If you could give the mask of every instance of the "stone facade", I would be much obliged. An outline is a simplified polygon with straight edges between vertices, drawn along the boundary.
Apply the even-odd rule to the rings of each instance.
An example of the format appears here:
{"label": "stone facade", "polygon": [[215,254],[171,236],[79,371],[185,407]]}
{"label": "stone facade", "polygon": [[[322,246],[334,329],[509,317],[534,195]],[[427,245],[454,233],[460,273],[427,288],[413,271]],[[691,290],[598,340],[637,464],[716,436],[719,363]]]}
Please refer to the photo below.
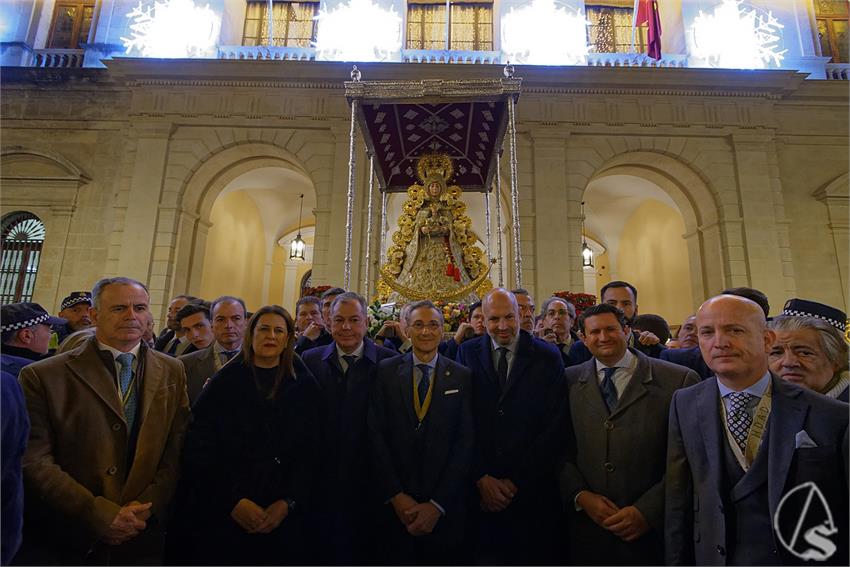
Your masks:
{"label": "stone facade", "polygon": [[[351,67],[341,63],[253,61],[172,61],[115,59],[104,69],[5,69],[2,96],[2,214],[28,209],[46,222],[47,238],[34,298],[51,310],[70,289],[86,289],[101,275],[128,275],[150,283],[154,312],[161,316],[170,295],[199,292],[211,206],[229,181],[254,168],[280,165],[309,176],[316,194],[313,284],[342,283],[349,156],[350,111],[342,88]],[[747,285],[766,291],[778,312],[787,297],[804,297],[848,308],[848,95],[845,82],[809,81],[794,71],[753,72],[686,69],[573,67],[553,68],[518,67],[524,90],[518,104],[518,180],[523,284],[540,298],[557,289],[583,290],[580,205],[589,182],[610,175],[632,175],[653,182],[669,195],[683,216],[694,305],[725,287]],[[501,67],[481,65],[374,64],[361,66],[364,80],[433,80],[500,76]],[[352,281],[362,288],[368,169],[362,142],[358,142]],[[508,159],[502,158],[502,193],[509,194]],[[512,268],[512,238],[507,238],[505,265]],[[377,238],[372,239],[372,271],[379,256]],[[375,217],[373,235],[381,229]]]}

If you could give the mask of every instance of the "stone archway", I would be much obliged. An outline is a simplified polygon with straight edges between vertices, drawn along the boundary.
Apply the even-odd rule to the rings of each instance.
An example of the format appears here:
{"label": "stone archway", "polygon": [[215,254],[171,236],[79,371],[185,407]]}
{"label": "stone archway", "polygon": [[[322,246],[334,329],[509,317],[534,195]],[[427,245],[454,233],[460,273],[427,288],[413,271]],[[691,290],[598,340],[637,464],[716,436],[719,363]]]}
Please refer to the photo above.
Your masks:
{"label": "stone archway", "polygon": [[689,166],[676,158],[653,151],[634,151],[616,155],[604,162],[589,179],[584,191],[595,181],[616,175],[625,175],[640,178],[658,187],[672,200],[682,217],[685,231],[682,235],[686,242],[690,277],[691,293],[695,308],[707,297],[725,286],[726,258],[723,245],[717,201],[707,181]]}
{"label": "stone archway", "polygon": [[[208,237],[211,226],[211,212],[216,201],[232,181],[252,171],[262,168],[281,168],[295,172],[309,180],[314,191],[313,177],[308,168],[297,156],[283,148],[269,143],[247,142],[222,149],[209,155],[205,160],[186,172],[186,176],[179,187],[168,188],[176,194],[171,207],[161,207],[157,231],[158,235],[171,233],[170,254],[167,258],[154,257],[153,272],[164,272],[162,295],[164,305],[171,294],[184,292],[196,294],[200,292]],[[266,268],[270,263],[273,250],[267,246],[264,252]],[[278,235],[272,235],[267,240],[274,242]],[[268,293],[264,286],[263,294]]]}

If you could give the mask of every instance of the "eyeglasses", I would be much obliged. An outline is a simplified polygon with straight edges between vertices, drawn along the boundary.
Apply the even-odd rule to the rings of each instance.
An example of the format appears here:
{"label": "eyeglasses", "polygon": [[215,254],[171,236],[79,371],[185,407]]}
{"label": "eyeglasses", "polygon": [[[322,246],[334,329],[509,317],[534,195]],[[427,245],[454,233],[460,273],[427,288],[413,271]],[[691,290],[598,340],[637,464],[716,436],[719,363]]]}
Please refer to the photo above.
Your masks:
{"label": "eyeglasses", "polygon": [[411,325],[411,326],[416,332],[420,332],[427,328],[428,330],[433,331],[438,331],[442,329],[442,325],[436,321],[432,321],[426,324],[421,321],[418,321]]}

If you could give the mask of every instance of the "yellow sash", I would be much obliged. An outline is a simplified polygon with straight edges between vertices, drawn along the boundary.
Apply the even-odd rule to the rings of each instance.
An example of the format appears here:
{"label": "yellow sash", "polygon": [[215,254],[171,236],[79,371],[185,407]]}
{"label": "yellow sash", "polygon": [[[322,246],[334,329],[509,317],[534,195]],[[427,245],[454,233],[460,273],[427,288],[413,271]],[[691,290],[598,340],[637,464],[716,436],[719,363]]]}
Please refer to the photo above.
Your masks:
{"label": "yellow sash", "polygon": [[746,452],[742,453],[741,449],[729,430],[726,408],[721,397],[720,402],[723,426],[730,446],[738,462],[744,471],[747,471],[752,464],[757,454],[766,430],[768,420],[772,405],[772,381],[769,381],[767,387],[756,408],[746,441]]}

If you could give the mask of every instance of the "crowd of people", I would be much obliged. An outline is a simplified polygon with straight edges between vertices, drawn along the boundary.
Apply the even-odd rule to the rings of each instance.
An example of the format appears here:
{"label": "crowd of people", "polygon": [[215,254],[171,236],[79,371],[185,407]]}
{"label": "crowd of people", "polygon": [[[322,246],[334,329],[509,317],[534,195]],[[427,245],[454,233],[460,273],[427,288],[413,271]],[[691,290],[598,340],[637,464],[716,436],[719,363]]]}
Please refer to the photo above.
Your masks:
{"label": "crowd of people", "polygon": [[[429,565],[434,564],[763,565],[848,562],[848,348],[845,313],[821,303],[791,298],[780,315],[770,319],[768,298],[756,289],[735,287],[709,299],[672,334],[662,317],[638,314],[638,289],[619,280],[602,287],[599,303],[579,313],[570,301],[553,295],[538,310],[528,290],[495,288],[469,309],[469,319],[447,334],[443,312],[429,300],[408,302],[370,338],[366,299],[340,287],[298,300],[294,315],[273,304],[249,313],[242,298],[226,295],[209,302],[185,294],[174,297],[168,305],[166,327],[155,336],[147,286],[126,277],[100,279],[90,292],[71,292],[55,317],[34,302],[2,306],[2,564],[196,564]],[[814,487],[820,497],[795,496],[801,487]]]}

